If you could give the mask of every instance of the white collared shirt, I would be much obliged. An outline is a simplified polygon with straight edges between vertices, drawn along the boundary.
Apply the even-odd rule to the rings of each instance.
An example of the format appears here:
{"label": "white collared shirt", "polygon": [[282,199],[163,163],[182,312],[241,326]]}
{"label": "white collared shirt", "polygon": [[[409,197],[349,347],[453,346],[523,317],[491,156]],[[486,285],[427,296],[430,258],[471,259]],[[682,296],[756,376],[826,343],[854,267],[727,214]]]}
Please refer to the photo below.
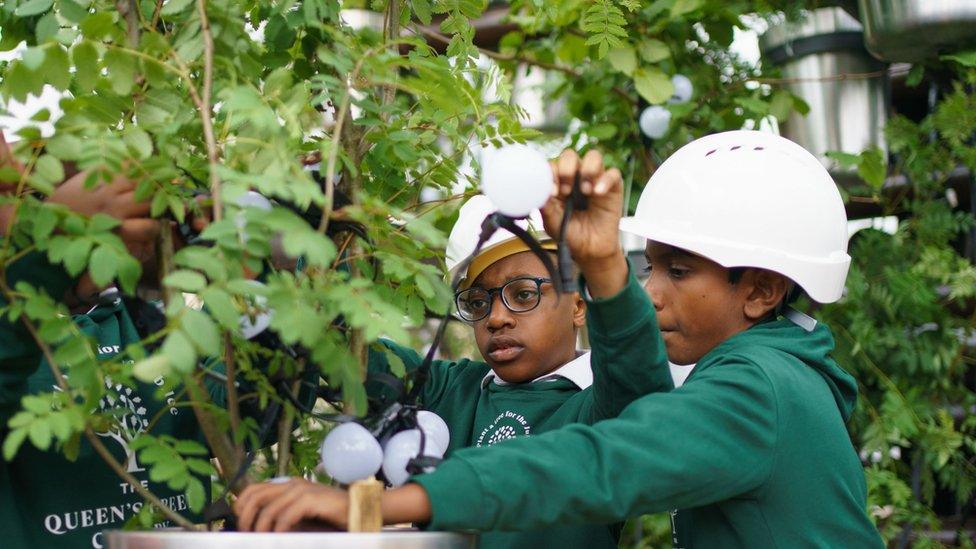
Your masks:
{"label": "white collared shirt", "polygon": [[[590,362],[591,352],[585,351],[575,359],[570,361],[553,371],[531,381],[536,382],[553,381],[559,379],[566,379],[573,383],[581,390],[585,389],[593,384],[593,375]],[[492,379],[494,383],[500,385],[508,385],[509,383],[498,377],[493,371],[489,371],[483,378],[480,387],[485,388]]]}

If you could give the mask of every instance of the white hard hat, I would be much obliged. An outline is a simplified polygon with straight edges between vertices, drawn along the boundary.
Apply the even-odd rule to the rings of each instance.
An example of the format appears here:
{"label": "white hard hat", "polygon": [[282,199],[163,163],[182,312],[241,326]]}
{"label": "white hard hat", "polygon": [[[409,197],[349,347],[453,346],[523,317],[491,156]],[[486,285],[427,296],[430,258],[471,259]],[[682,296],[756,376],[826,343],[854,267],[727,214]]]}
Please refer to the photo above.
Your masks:
{"label": "white hard hat", "polygon": [[822,303],[834,302],[841,297],[850,262],[847,252],[847,219],[843,202],[835,183],[819,161],[800,146],[782,137],[764,132],[743,130],[726,132],[703,137],[684,146],[667,159],[651,177],[642,193],[634,216],[621,219],[620,228],[648,239],[680,248],[709,259],[725,267],[757,267],[783,274],[797,284],[813,299]]}
{"label": "white hard hat", "polygon": [[[481,225],[487,216],[498,210],[489,198],[483,195],[475,195],[460,208],[458,219],[451,230],[446,251],[446,265],[452,278],[462,266],[463,261],[474,251],[481,232]],[[521,240],[506,229],[499,228],[494,234],[482,247],[478,255],[468,266],[466,272],[462,273],[461,287],[469,286],[487,267],[505,257],[530,250]],[[535,237],[545,249],[556,249],[556,243],[550,239],[544,231],[541,215],[538,210],[533,210],[527,218],[515,222]]]}

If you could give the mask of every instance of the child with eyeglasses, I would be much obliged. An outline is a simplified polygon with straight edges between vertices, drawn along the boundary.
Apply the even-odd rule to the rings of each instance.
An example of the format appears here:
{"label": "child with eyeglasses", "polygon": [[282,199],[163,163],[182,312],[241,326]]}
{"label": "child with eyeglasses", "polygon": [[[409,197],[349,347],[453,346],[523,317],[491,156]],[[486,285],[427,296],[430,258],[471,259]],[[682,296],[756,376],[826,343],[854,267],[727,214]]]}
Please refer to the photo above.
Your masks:
{"label": "child with eyeglasses", "polygon": [[[637,297],[628,295],[597,303],[587,303],[576,293],[559,295],[541,260],[510,232],[500,228],[468,266],[455,299],[458,317],[470,325],[483,360],[435,361],[421,399],[423,407],[441,416],[450,427],[451,441],[447,454],[464,447],[487,447],[506,440],[546,432],[576,422],[589,424],[618,415],[630,402],[649,392],[670,390],[673,386],[668,368],[649,368],[629,350],[641,347],[628,340],[641,330],[624,331],[604,340],[592,341],[592,353],[577,350],[577,334],[589,316],[613,316]],[[539,547],[586,548],[616,547],[621,525],[596,524],[554,527],[528,532],[487,532],[481,536],[480,546],[491,548]],[[474,251],[483,219],[496,209],[486,196],[474,196],[462,208],[448,240],[447,263],[452,276],[463,268],[462,261]],[[538,211],[518,224],[538,238],[543,248],[554,253],[557,244],[545,234]],[[404,363],[408,371],[419,366],[423,359],[414,350],[384,342]],[[370,352],[370,372],[385,372],[390,369],[384,352]]]}

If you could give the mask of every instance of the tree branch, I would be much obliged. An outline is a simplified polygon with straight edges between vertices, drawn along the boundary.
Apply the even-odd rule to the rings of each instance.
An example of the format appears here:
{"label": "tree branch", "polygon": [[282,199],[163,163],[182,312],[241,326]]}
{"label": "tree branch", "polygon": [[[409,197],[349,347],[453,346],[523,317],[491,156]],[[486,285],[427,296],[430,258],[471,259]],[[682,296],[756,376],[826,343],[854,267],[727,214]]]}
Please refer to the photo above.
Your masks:
{"label": "tree branch", "polygon": [[130,48],[137,48],[140,41],[140,31],[139,8],[136,0],[116,0],[116,8],[123,17],[125,21],[127,30],[127,43]]}
{"label": "tree branch", "polygon": [[201,25],[204,48],[204,79],[202,92],[197,106],[200,111],[207,151],[209,165],[210,185],[210,190],[213,201],[213,216],[215,222],[223,219],[223,206],[221,192],[221,182],[217,172],[218,160],[218,152],[212,122],[212,112],[211,99],[213,79],[213,69],[214,45],[212,32],[206,10],[206,0],[197,0],[198,11],[201,21]]}

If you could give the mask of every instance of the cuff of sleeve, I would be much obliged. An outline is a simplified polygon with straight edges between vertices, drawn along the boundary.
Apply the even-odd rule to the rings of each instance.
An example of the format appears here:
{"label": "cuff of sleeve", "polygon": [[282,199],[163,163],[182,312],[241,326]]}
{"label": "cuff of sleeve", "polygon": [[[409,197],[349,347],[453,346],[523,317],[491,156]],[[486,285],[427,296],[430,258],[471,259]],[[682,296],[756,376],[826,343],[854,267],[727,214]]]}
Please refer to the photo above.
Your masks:
{"label": "cuff of sleeve", "polygon": [[[424,488],[430,501],[432,518],[426,529],[434,530],[489,530],[490,518],[493,514],[490,501],[486,498],[480,478],[474,468],[462,459],[452,458],[441,463],[433,473],[414,476],[409,480]],[[471,502],[480,502],[473,506]]]}
{"label": "cuff of sleeve", "polygon": [[[589,297],[589,292],[585,290],[584,294],[587,307],[588,328],[592,337],[611,338],[629,333],[635,326],[642,325],[650,319],[654,319],[654,309],[648,297],[637,280],[628,263],[628,278],[627,283],[621,291],[610,297],[593,299]],[[585,287],[585,279],[581,276],[581,287]]]}

